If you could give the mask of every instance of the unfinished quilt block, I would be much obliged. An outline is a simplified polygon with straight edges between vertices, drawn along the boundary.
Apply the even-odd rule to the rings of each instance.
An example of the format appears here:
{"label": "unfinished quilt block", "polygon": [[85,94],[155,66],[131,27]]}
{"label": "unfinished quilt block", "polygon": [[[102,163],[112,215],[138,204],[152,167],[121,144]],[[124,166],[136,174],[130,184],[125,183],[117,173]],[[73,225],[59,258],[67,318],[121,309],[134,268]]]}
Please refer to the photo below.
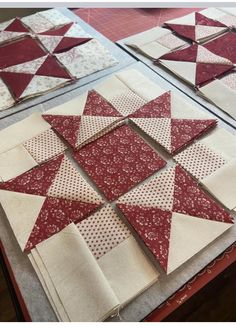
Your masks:
{"label": "unfinished quilt block", "polygon": [[41,42],[50,53],[55,53],[67,51],[74,47],[87,42],[91,40],[91,36],[82,29],[78,24],[74,23],[70,23],[61,27],[53,29],[37,34],[37,36]]}
{"label": "unfinished quilt block", "polygon": [[71,74],[77,78],[81,78],[88,75],[104,69],[113,66],[117,64],[118,62],[110,53],[107,49],[102,46],[99,41],[93,39],[79,46],[74,47],[68,51],[61,53],[55,54],[57,58]]}
{"label": "unfinished quilt block", "polygon": [[198,42],[202,42],[212,38],[223,33],[228,30],[228,27],[224,24],[214,19],[209,18],[200,12],[195,12],[185,16],[165,22],[165,25],[170,28],[178,34],[191,40]]}
{"label": "unfinished quilt block", "polygon": [[149,249],[160,263],[164,270],[169,274],[200,251],[210,243],[233,225],[233,218],[217,203],[205,193],[191,177],[179,165],[168,169],[149,181],[123,196],[117,201],[117,205]]}
{"label": "unfinished quilt block", "polygon": [[109,201],[111,201],[117,198],[142,181],[166,165],[166,163],[142,138],[127,125],[124,125],[111,131],[105,135],[85,146],[78,151],[74,152],[74,158],[82,167],[85,171],[101,190]]}
{"label": "unfinished quilt block", "polygon": [[40,114],[34,114],[19,122],[14,124],[7,128],[0,131],[0,181],[6,181],[13,178],[50,159],[64,152],[67,147],[53,131],[50,127],[50,125],[42,119]]}
{"label": "unfinished quilt block", "polygon": [[22,37],[30,32],[28,28],[26,28],[19,18],[15,18],[8,21],[1,23],[0,24],[0,43],[8,42]]}
{"label": "unfinished quilt block", "polygon": [[102,203],[102,199],[88,184],[82,177],[67,158],[63,154],[17,177],[6,182],[0,183],[0,200],[16,238],[20,245],[22,250],[27,251],[31,250],[36,245],[59,231],[72,222],[78,222],[86,217],[98,208]]}
{"label": "unfinished quilt block", "polygon": [[163,56],[159,60],[159,62],[166,67],[175,74],[187,82],[194,86],[198,87],[204,84],[213,80],[217,77],[233,69],[234,67],[233,63],[228,59],[220,56],[212,52],[205,47],[205,46],[194,44],[185,48],[171,53]]}
{"label": "unfinished quilt block", "polygon": [[174,154],[178,152],[210,129],[216,126],[217,121],[214,119],[209,119],[195,108],[177,96],[172,94],[171,91],[166,91],[160,96],[146,104],[129,116],[132,122],[133,122],[156,141],[166,149],[169,153]]}
{"label": "unfinished quilt block", "polygon": [[234,10],[234,8],[230,7],[232,8],[208,8],[201,11],[200,13],[212,19],[224,24],[225,25],[230,28],[235,28],[236,26],[236,13]]}
{"label": "unfinished quilt block", "polygon": [[207,136],[206,136],[185,150],[181,153],[174,157],[176,161],[197,179],[198,179],[203,186],[212,194],[226,207],[231,210],[236,210],[236,186],[235,182],[236,158],[236,136],[223,129],[217,128],[217,129]]}
{"label": "unfinished quilt block", "polygon": [[172,32],[166,29],[160,27],[156,27],[141,33],[132,36],[126,39],[125,44],[133,48],[142,53],[148,57],[152,59],[157,59],[165,54],[184,46],[186,42],[176,36],[172,34]]}
{"label": "unfinished quilt block", "polygon": [[[107,132],[120,122],[122,115],[108,102],[94,90],[92,90],[79,97],[77,104],[71,105],[71,103],[67,104],[64,104],[64,109],[54,110],[48,112],[48,114],[43,114],[42,116],[51,126],[58,133],[69,143],[71,147],[75,149],[80,148],[84,145],[101,136]],[[74,115],[70,115],[71,112]]]}

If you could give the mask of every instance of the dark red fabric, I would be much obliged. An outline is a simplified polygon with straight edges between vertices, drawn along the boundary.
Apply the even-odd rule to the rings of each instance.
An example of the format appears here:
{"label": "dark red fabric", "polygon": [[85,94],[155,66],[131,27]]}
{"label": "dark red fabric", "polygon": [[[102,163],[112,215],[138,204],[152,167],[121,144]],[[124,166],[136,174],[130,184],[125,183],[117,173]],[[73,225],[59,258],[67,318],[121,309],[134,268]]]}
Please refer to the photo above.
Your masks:
{"label": "dark red fabric", "polygon": [[30,37],[25,37],[25,38],[0,47],[0,69],[3,69],[7,67],[19,64],[25,62],[30,61],[43,56],[47,54],[46,53],[39,45],[37,41]]}
{"label": "dark red fabric", "polygon": [[229,223],[233,223],[233,218],[229,215],[227,211],[222,208],[218,203],[211,198],[201,189],[199,187],[196,181],[183,169],[178,165],[175,169],[175,182],[174,193],[173,212],[176,212],[188,215],[205,219],[223,222]]}
{"label": "dark red fabric", "polygon": [[41,66],[36,73],[36,75],[38,75],[54,77],[69,79],[71,79],[71,77],[64,68],[60,65],[55,57],[51,55],[49,55]]}
{"label": "dark red fabric", "polygon": [[232,32],[229,32],[219,37],[203,45],[206,48],[215,54],[228,59],[233,63],[236,64],[236,34]]}
{"label": "dark red fabric", "polygon": [[15,18],[13,22],[5,29],[5,31],[18,32],[29,32],[29,31],[23,24],[20,19],[16,18]]}
{"label": "dark red fabric", "polygon": [[205,132],[211,128],[212,128],[217,125],[217,121],[212,119],[207,120],[193,119],[194,120],[188,119],[171,119],[171,153],[173,154],[177,152],[182,148],[191,143]]}
{"label": "dark red fabric", "polygon": [[74,152],[73,156],[77,162],[81,165],[86,172],[102,191],[108,200],[114,200],[151,175],[166,165],[166,163],[140,136],[127,125],[120,126],[122,127],[117,128],[96,140],[84,146],[78,151]]}
{"label": "dark red fabric", "polygon": [[227,26],[219,22],[209,18],[205,16],[198,12],[195,12],[195,24],[198,25],[210,26],[219,27],[225,27]]}
{"label": "dark red fabric", "polygon": [[60,198],[47,197],[44,202],[38,217],[36,221],[33,229],[30,235],[24,250],[29,251],[33,248],[39,243],[52,236],[60,231],[68,225],[73,222],[77,223],[84,219],[96,210],[100,205],[68,200]]}
{"label": "dark red fabric", "polygon": [[228,71],[232,70],[235,67],[232,65],[219,64],[201,63],[196,63],[196,73],[195,84],[198,86],[204,83],[205,82],[210,81]]}
{"label": "dark red fabric", "polygon": [[122,115],[108,102],[100,95],[94,90],[90,90],[92,91],[89,91],[83,113],[83,115],[92,116],[104,116],[121,117]]}
{"label": "dark red fabric", "polygon": [[22,174],[17,177],[6,182],[0,183],[0,189],[29,194],[44,196],[46,195],[60,167],[62,161],[64,157],[63,153],[52,160],[51,160],[39,166],[34,168],[27,172]]}
{"label": "dark red fabric", "polygon": [[162,210],[158,208],[152,207],[147,207],[136,205],[129,205],[120,203],[122,204],[117,204],[118,208],[122,211],[125,216],[137,232],[146,245],[157,259],[158,259],[163,268],[167,271],[168,262],[169,244],[171,225],[172,212]]}
{"label": "dark red fabric", "polygon": [[195,40],[195,26],[189,25],[171,24],[165,24],[178,34],[187,38],[191,40]]}
{"label": "dark red fabric", "polygon": [[81,118],[80,116],[68,115],[42,115],[43,117],[52,127],[55,130],[61,135],[65,138],[65,139],[72,147],[76,147],[77,140],[81,122]]}
{"label": "dark red fabric", "polygon": [[76,46],[81,45],[91,40],[91,38],[84,38],[80,37],[76,38],[72,37],[63,37],[63,38],[54,50],[53,52],[55,53],[59,53],[62,52],[67,51]]}
{"label": "dark red fabric", "polygon": [[197,57],[197,53],[198,45],[196,44],[189,46],[186,48],[169,53],[161,57],[160,59],[178,61],[183,61],[192,62],[196,62]]}
{"label": "dark red fabric", "polygon": [[4,81],[11,91],[16,99],[19,99],[26,88],[34,76],[33,74],[18,73],[8,72],[0,72],[0,76],[2,79]]}
{"label": "dark red fabric", "polygon": [[155,99],[146,104],[133,113],[128,117],[132,118],[160,118],[171,117],[171,92],[169,91],[163,94]]}
{"label": "dark red fabric", "polygon": [[39,33],[39,35],[43,35],[56,36],[64,36],[66,33],[71,27],[74,23],[72,22],[70,23],[65,25],[61,27],[45,31],[46,32]]}

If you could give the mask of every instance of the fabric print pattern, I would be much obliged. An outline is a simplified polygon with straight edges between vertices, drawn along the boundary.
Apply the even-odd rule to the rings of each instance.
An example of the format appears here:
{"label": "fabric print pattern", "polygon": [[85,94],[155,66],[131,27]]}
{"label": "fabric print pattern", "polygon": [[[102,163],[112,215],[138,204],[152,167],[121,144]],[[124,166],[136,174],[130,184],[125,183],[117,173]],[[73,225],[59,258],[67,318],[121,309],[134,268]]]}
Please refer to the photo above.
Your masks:
{"label": "fabric print pattern", "polygon": [[221,78],[220,77],[220,81],[228,87],[235,91],[236,91],[236,76],[235,72],[231,72],[233,73],[230,73],[226,75]]}
{"label": "fabric print pattern", "polygon": [[0,107],[0,111],[8,108],[14,105],[15,101],[12,96],[4,82],[3,82],[0,77],[0,94],[1,100]]}
{"label": "fabric print pattern", "polygon": [[146,142],[127,125],[124,125],[108,133],[104,136],[96,140],[85,146],[80,150],[74,153],[74,158],[83,168],[86,172],[102,191],[108,200],[113,200],[120,196],[134,186],[155,172],[161,169],[166,163]]}
{"label": "fabric print pattern", "polygon": [[25,247],[25,251],[29,251],[39,243],[57,233],[74,221],[76,223],[83,219],[84,219],[85,215],[89,215],[96,209],[96,205],[62,199],[57,198],[47,197],[42,207],[33,229],[30,235]]}
{"label": "fabric print pattern", "polygon": [[201,142],[198,142],[189,147],[174,157],[174,158],[179,164],[191,174],[198,179],[201,180],[207,176],[211,175],[214,172],[221,167],[226,163],[225,159],[221,157],[217,154],[212,151]]}
{"label": "fabric print pattern", "polygon": [[156,41],[160,44],[169,49],[175,49],[180,47],[186,44],[186,42],[176,36],[171,33],[170,33],[166,35],[165,35],[160,38],[159,37]]}
{"label": "fabric print pattern", "polygon": [[114,97],[110,99],[109,100],[110,103],[125,117],[131,114],[141,107],[146,104],[146,101],[130,90],[126,92]]}
{"label": "fabric print pattern", "polygon": [[94,214],[86,219],[77,224],[78,229],[84,238],[95,258],[98,259],[107,253],[132,234],[128,228],[116,214],[114,210],[108,205],[99,211]]}
{"label": "fabric print pattern", "polygon": [[45,131],[39,135],[25,142],[23,145],[35,160],[38,163],[42,163],[55,156],[63,152],[67,148],[63,143],[51,129]]}

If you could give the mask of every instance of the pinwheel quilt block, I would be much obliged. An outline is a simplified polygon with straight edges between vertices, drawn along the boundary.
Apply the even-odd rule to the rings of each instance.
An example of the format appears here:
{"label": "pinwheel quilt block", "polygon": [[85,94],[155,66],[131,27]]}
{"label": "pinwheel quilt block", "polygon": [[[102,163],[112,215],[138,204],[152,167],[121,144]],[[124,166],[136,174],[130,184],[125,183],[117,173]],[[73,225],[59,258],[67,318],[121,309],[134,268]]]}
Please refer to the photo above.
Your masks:
{"label": "pinwheel quilt block", "polygon": [[54,130],[58,133],[69,143],[71,147],[75,149],[80,148],[87,143],[93,140],[106,133],[122,120],[122,116],[116,109],[94,90],[88,92],[82,113],[79,115],[63,115],[65,114],[60,115],[60,111],[56,114],[42,114],[43,118],[49,123]]}
{"label": "pinwheel quilt block", "polygon": [[232,61],[224,57],[218,55],[214,53],[207,49],[207,47],[200,45],[194,44],[183,49],[167,54],[163,56],[159,59],[160,63],[166,67],[175,74],[187,82],[194,86],[198,87],[213,80],[217,77],[233,69],[234,67]]}
{"label": "pinwheel quilt block", "polygon": [[93,190],[72,165],[65,155],[60,155],[55,158],[17,177],[6,182],[0,183],[0,201],[22,250],[29,251],[39,243],[61,230],[72,222],[78,223],[97,209],[102,203],[102,198]]}
{"label": "pinwheel quilt block", "polygon": [[[201,118],[196,118],[192,119],[187,117],[194,117],[195,109],[192,115],[192,107],[186,102],[182,103],[184,110],[181,111],[181,115],[174,109],[175,105],[174,104],[177,100],[176,95],[174,99],[171,99],[175,96],[169,91],[164,93],[160,96],[146,104],[133,113],[129,117],[135,124],[167,150],[169,153],[174,154],[178,152],[212,128],[216,126],[217,122],[215,119]],[[186,111],[189,106],[190,112]]]}
{"label": "pinwheel quilt block", "polygon": [[78,151],[74,152],[74,158],[96,184],[104,194],[107,199],[111,201],[117,198],[145,179],[165,166],[166,162],[135,132],[126,124],[111,131],[105,135],[83,147]]}
{"label": "pinwheel quilt block", "polygon": [[176,33],[193,41],[202,42],[212,38],[221,34],[228,30],[228,27],[224,24],[216,20],[210,18],[199,12],[194,12],[194,13],[166,22],[165,25],[172,29]]}
{"label": "pinwheel quilt block", "polygon": [[118,199],[117,205],[127,219],[164,269],[168,274],[172,272],[196,254],[233,225],[233,219],[228,212],[204,192],[187,172],[177,165],[166,170],[150,180],[146,183],[131,191]]}

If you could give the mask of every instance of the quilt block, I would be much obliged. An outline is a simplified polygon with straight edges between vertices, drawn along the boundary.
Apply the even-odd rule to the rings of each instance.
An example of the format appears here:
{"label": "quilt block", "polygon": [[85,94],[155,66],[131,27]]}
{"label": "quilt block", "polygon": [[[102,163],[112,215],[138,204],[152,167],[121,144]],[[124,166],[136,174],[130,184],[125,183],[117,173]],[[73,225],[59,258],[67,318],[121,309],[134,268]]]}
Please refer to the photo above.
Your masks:
{"label": "quilt block", "polygon": [[223,233],[233,225],[233,219],[228,212],[204,192],[187,172],[177,165],[166,170],[144,184],[126,194],[118,199],[117,205],[129,222],[134,228],[140,237],[153,254],[155,258],[159,261],[163,269],[169,274],[201,250],[216,238]]}
{"label": "quilt block", "polygon": [[[72,222],[78,222],[83,219],[97,209],[102,203],[102,199],[88,184],[82,177],[67,158],[62,154],[47,162],[6,182],[0,183],[0,200],[3,208],[7,216],[17,240],[24,251],[29,251],[39,243],[61,230]],[[18,220],[21,216],[21,221]]]}

